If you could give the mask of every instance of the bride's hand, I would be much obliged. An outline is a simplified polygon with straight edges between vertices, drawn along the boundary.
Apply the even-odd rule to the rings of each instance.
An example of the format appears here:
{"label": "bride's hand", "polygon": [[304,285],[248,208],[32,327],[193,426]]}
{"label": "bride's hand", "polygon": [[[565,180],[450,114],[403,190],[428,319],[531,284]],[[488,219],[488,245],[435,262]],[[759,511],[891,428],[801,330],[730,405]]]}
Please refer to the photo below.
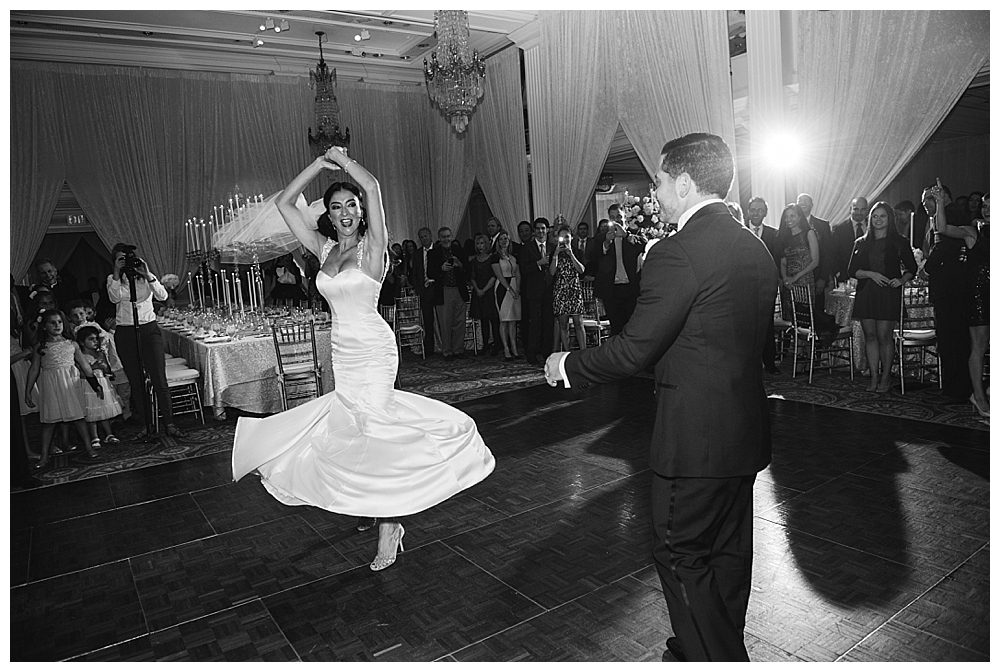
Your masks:
{"label": "bride's hand", "polygon": [[344,148],[333,146],[325,152],[324,158],[331,163],[332,163],[341,168],[352,159],[347,156],[347,152]]}

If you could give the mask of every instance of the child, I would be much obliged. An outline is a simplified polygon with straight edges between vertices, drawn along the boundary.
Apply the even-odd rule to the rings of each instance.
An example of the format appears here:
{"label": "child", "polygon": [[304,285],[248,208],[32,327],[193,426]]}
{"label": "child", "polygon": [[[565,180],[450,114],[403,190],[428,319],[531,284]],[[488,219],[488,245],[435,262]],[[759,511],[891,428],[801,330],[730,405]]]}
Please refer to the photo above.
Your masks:
{"label": "child", "polygon": [[103,394],[99,396],[87,386],[82,387],[84,397],[86,414],[85,418],[91,439],[90,444],[95,451],[101,447],[101,441],[97,428],[98,421],[105,433],[105,443],[116,444],[121,441],[111,432],[110,420],[121,413],[121,406],[107,378],[111,368],[101,347],[101,337],[97,326],[82,326],[77,330],[76,339],[85,359],[96,377]]}
{"label": "child", "polygon": [[42,423],[42,450],[38,468],[43,468],[47,464],[56,422],[72,422],[83,440],[89,457],[96,458],[96,454],[89,444],[81,389],[79,369],[83,371],[89,383],[99,397],[103,397],[103,391],[98,384],[89,365],[78,345],[68,337],[68,323],[59,310],[50,309],[42,312],[38,334],[38,342],[28,374],[25,390],[26,403],[30,406],[35,406],[29,395],[37,381],[39,390],[39,419]]}
{"label": "child", "polygon": [[[68,303],[65,308],[67,316],[72,325],[71,329],[75,336],[80,328],[87,326],[96,328],[99,332],[100,348],[109,367],[109,372],[106,377],[120,393],[122,383],[128,384],[114,341],[113,335],[104,329],[95,321],[96,313],[91,303],[86,300],[75,300]],[[120,397],[122,418],[127,420],[131,413],[123,400],[128,397]]]}

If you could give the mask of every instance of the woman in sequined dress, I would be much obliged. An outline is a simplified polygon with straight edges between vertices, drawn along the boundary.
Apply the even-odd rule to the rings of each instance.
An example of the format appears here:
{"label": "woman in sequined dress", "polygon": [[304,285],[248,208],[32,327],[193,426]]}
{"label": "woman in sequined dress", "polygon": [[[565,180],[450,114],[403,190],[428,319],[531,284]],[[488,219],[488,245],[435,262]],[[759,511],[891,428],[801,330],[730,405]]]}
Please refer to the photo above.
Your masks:
{"label": "woman in sequined dress", "polygon": [[[970,303],[969,324],[971,347],[969,362],[969,369],[973,392],[970,401],[982,417],[989,419],[989,399],[983,384],[983,364],[986,350],[989,344],[989,226],[990,218],[989,193],[983,197],[982,217],[965,226],[955,226],[947,224],[944,209],[940,209],[940,216],[934,220],[938,232],[946,236],[964,239],[967,250],[967,262],[970,266],[973,282],[973,295]],[[930,189],[937,199],[943,198],[940,186]]]}

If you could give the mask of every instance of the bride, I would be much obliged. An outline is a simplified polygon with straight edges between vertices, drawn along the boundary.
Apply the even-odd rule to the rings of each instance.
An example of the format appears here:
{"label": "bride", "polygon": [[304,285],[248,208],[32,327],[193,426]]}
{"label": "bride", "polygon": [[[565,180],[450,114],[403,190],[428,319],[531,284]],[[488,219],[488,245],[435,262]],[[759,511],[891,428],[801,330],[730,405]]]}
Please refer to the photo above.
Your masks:
{"label": "bride", "polygon": [[[233,452],[234,480],[256,470],[269,493],[285,505],[310,505],[346,515],[379,519],[378,551],[370,567],[377,572],[391,565],[402,546],[404,528],[395,518],[420,512],[483,480],[496,466],[471,417],[444,403],[392,388],[398,366],[398,349],[392,331],[375,306],[387,265],[387,232],[378,180],[343,150],[335,146],[304,169],[276,198],[277,211],[300,244],[318,257],[322,265],[315,284],[332,309],[332,363],[336,386],[332,392],[288,411],[263,419],[239,418]],[[324,213],[317,224],[307,209],[296,205],[305,187],[324,170],[342,170],[362,188],[346,182],[333,182],[323,197]]]}

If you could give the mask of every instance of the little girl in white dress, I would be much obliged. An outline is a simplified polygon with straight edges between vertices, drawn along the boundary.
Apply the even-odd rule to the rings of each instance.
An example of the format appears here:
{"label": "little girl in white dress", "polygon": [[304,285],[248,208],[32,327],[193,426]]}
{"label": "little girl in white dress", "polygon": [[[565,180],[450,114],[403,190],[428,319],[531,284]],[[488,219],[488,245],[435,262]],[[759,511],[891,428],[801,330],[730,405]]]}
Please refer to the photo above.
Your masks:
{"label": "little girl in white dress", "polygon": [[101,439],[98,432],[97,424],[99,423],[105,434],[105,442],[109,444],[121,443],[111,431],[110,420],[122,413],[121,403],[108,378],[111,368],[101,348],[101,338],[98,329],[93,326],[82,326],[77,330],[76,339],[87,362],[90,366],[103,393],[102,398],[88,385],[84,384],[82,388],[86,414],[85,418],[91,439],[90,444],[95,451],[101,447]]}

